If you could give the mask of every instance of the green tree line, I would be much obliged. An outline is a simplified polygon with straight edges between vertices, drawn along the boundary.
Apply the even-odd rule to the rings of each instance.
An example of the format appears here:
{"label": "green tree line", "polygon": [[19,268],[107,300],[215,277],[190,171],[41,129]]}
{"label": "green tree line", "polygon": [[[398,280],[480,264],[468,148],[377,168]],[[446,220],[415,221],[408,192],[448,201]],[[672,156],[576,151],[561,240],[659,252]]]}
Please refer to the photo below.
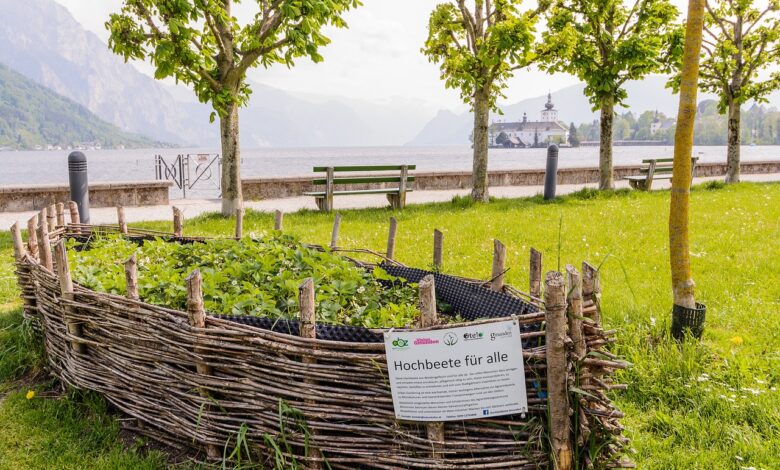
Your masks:
{"label": "green tree line", "polygon": [[[670,145],[674,142],[675,127],[674,118],[654,111],[645,111],[637,115],[631,111],[625,111],[614,116],[612,140],[658,140]],[[740,132],[742,145],[780,145],[780,112],[777,108],[755,104],[749,108],[742,110]],[[694,145],[728,145],[728,116],[719,113],[718,102],[714,100],[705,100],[699,103],[695,122]],[[598,120],[577,125],[577,135],[581,141],[600,141],[600,128]],[[661,127],[654,134],[652,131],[655,118],[661,123]]]}

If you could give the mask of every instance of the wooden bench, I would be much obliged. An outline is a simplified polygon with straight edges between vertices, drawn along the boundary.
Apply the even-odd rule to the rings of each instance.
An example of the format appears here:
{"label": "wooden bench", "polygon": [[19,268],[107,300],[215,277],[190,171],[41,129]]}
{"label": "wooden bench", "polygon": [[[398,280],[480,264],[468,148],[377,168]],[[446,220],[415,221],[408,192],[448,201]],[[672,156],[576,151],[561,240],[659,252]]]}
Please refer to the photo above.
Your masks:
{"label": "wooden bench", "polygon": [[[415,170],[417,165],[380,165],[376,166],[352,166],[318,167],[312,168],[315,173],[325,173],[325,177],[312,180],[312,186],[324,186],[324,191],[303,192],[304,196],[314,196],[318,207],[322,211],[333,211],[333,197],[341,195],[386,194],[391,207],[395,209],[402,209],[406,202],[406,193],[413,191],[409,184],[414,182],[415,178],[408,175],[409,170]],[[353,185],[376,184],[380,183],[398,183],[397,187],[388,188],[335,190],[337,185]],[[351,175],[336,177],[335,173],[386,172],[399,171],[399,176],[387,175],[389,174],[360,176]]]}
{"label": "wooden bench", "polygon": [[[648,191],[652,189],[652,184],[653,180],[666,180],[672,178],[673,164],[673,158],[664,158],[662,159],[646,159],[641,162],[645,165],[640,170],[641,175],[626,177],[631,187],[635,189]],[[692,175],[697,163],[698,157],[692,157]]]}

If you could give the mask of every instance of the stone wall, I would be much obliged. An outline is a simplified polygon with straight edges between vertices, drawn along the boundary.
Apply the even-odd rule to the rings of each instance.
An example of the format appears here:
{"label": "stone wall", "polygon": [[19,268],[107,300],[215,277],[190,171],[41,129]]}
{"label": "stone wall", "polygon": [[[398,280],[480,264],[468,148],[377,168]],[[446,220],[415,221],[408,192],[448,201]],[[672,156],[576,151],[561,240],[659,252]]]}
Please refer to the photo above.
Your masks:
{"label": "stone wall", "polygon": [[[244,198],[248,200],[260,200],[300,196],[304,192],[315,190],[311,183],[313,177],[322,178],[321,174],[317,175],[313,173],[311,177],[257,178],[247,178],[242,180]],[[411,172],[417,178],[413,186],[416,190],[466,189],[471,187],[471,172]],[[489,186],[535,186],[544,184],[544,169],[527,169],[525,170],[506,170],[489,172]],[[558,184],[575,184],[598,183],[599,171],[597,167],[585,167],[581,168],[558,168]],[[742,174],[780,173],[780,160],[776,161],[759,161],[743,162],[741,168]],[[726,172],[726,167],[725,163],[703,163],[696,166],[695,176],[700,177],[723,176]],[[616,180],[640,174],[641,164],[631,166],[615,166],[614,171]],[[397,187],[397,183],[381,183],[372,185],[363,184],[338,186],[339,190],[389,187]],[[321,185],[317,190],[325,191]]]}
{"label": "stone wall", "polygon": [[[166,181],[145,181],[141,182],[91,183],[89,189],[90,207],[96,207],[167,205],[169,201],[169,189],[174,183]],[[49,205],[70,200],[70,190],[68,185],[19,185],[0,187],[0,212],[17,212],[39,210]]]}

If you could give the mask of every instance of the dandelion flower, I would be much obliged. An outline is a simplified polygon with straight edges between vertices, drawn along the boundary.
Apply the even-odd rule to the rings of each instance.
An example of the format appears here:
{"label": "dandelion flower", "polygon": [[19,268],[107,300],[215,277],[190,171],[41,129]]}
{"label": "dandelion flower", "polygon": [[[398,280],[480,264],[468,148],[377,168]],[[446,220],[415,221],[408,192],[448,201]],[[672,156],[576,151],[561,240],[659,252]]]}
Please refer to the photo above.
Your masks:
{"label": "dandelion flower", "polygon": [[731,340],[730,340],[732,344],[738,346],[743,344],[743,338],[740,336],[734,336],[736,337],[732,337]]}
{"label": "dandelion flower", "polygon": [[26,398],[27,400],[31,400],[35,395],[35,391],[33,390],[28,390],[28,392],[26,394]]}

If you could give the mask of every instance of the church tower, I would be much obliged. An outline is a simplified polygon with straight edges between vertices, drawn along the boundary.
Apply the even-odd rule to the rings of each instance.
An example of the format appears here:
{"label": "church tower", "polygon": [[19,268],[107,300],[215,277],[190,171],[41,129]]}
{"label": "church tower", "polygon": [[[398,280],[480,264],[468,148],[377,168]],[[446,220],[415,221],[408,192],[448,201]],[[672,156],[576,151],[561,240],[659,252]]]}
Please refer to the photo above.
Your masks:
{"label": "church tower", "polygon": [[551,93],[548,93],[548,100],[545,105],[545,109],[541,110],[541,122],[558,122],[558,110],[554,109],[554,105],[551,100]]}

